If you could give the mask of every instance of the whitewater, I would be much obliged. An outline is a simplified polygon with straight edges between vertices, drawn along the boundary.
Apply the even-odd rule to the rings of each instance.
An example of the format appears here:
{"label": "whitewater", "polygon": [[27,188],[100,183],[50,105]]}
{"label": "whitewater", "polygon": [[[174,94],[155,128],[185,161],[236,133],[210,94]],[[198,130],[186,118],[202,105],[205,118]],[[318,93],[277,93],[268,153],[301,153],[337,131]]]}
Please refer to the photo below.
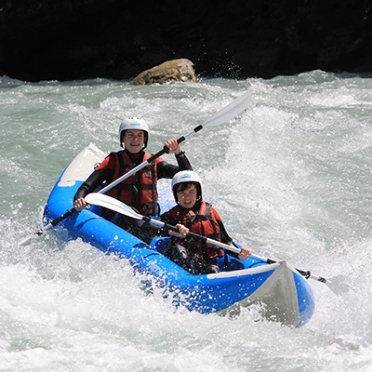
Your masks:
{"label": "whitewater", "polygon": [[[29,83],[0,76],[0,204],[0,371],[134,371],[139,372],[208,371],[231,372],[254,371],[370,371],[372,367],[372,294],[371,290],[372,200],[372,79],[363,76],[312,71],[294,76],[281,76],[268,80],[199,79],[198,83],[133,86],[127,82],[99,79],[66,82],[50,81]],[[107,153],[119,150],[118,128],[122,119],[129,116],[143,117],[150,126],[149,152],[159,152],[166,140],[184,135],[249,90],[252,94],[247,110],[229,122],[205,128],[182,143],[182,148],[203,180],[204,198],[217,208],[230,235],[238,242],[252,248],[255,254],[280,261],[285,260],[294,266],[329,279],[341,275],[350,289],[338,296],[323,283],[309,279],[315,297],[316,307],[313,317],[303,328],[293,328],[260,318],[258,308],[243,309],[238,317],[223,317],[216,314],[203,315],[175,308],[157,292],[151,294],[143,290],[143,277],[134,274],[128,262],[103,253],[80,239],[62,242],[49,229],[41,237],[34,234],[47,222],[42,220],[43,209],[50,192],[61,172],[81,150],[91,142]],[[166,192],[171,185],[166,181],[159,185],[160,192]],[[162,158],[175,164],[174,156],[165,154]],[[18,243],[31,236],[30,242],[24,246]]]}

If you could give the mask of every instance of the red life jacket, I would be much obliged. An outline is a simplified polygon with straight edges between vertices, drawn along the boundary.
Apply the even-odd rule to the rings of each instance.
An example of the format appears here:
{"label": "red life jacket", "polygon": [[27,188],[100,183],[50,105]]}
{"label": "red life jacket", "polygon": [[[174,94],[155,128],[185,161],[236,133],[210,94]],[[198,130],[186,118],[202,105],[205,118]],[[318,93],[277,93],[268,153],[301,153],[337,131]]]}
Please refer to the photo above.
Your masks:
{"label": "red life jacket", "polygon": [[[156,160],[143,168],[108,191],[108,195],[117,199],[137,209],[139,213],[146,216],[158,214],[158,194],[156,185],[157,185],[158,176],[157,167],[159,163],[163,161],[161,158],[157,158]],[[126,151],[119,151],[121,152],[112,153],[115,157],[115,167],[112,181],[117,179],[137,166],[138,165],[133,163]],[[152,155],[144,152],[143,161],[148,160]]]}
{"label": "red life jacket", "polygon": [[[220,221],[220,217],[216,210],[212,206],[212,205],[204,201],[201,201],[199,211],[195,212],[190,209],[186,214],[184,209],[177,205],[168,212],[166,212],[180,223],[187,227],[191,232],[202,235],[214,240],[221,241],[221,234],[219,222]],[[224,256],[223,250],[205,242],[197,241],[193,241],[191,247],[188,246],[190,253],[202,257],[206,254],[210,258],[220,257]],[[179,242],[183,245],[185,245],[185,240],[183,239]]]}

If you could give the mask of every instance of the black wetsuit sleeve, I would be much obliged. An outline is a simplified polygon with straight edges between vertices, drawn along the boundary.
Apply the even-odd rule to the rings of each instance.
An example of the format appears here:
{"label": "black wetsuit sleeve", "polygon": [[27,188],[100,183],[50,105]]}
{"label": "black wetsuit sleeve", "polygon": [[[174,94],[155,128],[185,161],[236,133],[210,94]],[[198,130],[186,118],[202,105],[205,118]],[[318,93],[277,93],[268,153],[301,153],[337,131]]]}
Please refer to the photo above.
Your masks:
{"label": "black wetsuit sleeve", "polygon": [[[226,244],[231,245],[235,247],[237,247],[233,240],[228,234],[222,222],[222,221],[217,222],[219,223],[221,236],[221,242],[225,243]],[[231,251],[227,251],[230,255],[238,258],[238,255],[240,254]]]}
{"label": "black wetsuit sleeve", "polygon": [[164,162],[159,163],[158,168],[158,177],[159,179],[164,178],[173,178],[174,175],[178,172],[184,170],[192,170],[192,167],[188,159],[184,153],[182,152],[178,157],[176,154],[176,158],[178,165],[178,166],[168,163],[164,161]]}
{"label": "black wetsuit sleeve", "polygon": [[222,242],[226,244],[231,244],[233,241],[231,237],[228,234],[222,221],[218,221],[219,227],[220,227],[221,241]]}
{"label": "black wetsuit sleeve", "polygon": [[74,201],[79,198],[82,197],[84,198],[89,193],[93,192],[105,181],[111,180],[113,175],[113,170],[106,169],[102,169],[100,170],[96,170],[92,172],[92,173],[87,179],[78,189],[74,197]]}

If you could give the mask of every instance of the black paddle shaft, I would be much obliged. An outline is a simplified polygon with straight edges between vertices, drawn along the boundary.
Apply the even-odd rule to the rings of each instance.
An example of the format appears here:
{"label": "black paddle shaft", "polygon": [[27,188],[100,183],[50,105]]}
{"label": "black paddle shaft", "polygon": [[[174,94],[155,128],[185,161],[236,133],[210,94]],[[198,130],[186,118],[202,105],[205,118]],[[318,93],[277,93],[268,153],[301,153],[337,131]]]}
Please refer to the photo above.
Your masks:
{"label": "black paddle shaft", "polygon": [[75,213],[76,209],[74,208],[72,208],[59,217],[52,221],[45,227],[36,232],[37,235],[42,235],[44,231],[56,225],[60,222],[68,217],[73,215]]}
{"label": "black paddle shaft", "polygon": [[[296,272],[297,271],[303,276],[307,279],[310,278],[311,274],[311,272],[310,271],[306,271],[302,270],[296,268]],[[277,262],[278,261],[273,260],[268,258],[266,261],[268,264],[273,264]],[[325,280],[324,278],[320,278],[320,279],[324,279]],[[321,281],[323,280],[318,280]]]}

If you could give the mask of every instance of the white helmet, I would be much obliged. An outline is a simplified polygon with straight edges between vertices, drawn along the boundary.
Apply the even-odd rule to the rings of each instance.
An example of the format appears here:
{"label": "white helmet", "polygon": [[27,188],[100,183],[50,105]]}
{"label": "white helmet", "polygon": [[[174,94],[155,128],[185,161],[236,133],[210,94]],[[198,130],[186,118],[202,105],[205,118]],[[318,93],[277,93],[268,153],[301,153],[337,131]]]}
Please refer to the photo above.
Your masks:
{"label": "white helmet", "polygon": [[119,130],[119,136],[120,146],[123,147],[122,140],[122,132],[131,129],[141,130],[145,132],[145,136],[144,147],[142,148],[146,148],[148,143],[149,135],[149,129],[148,125],[144,119],[134,117],[131,117],[124,119],[120,125]]}
{"label": "white helmet", "polygon": [[198,185],[197,190],[198,188],[198,197],[202,198],[203,189],[201,180],[199,176],[196,172],[189,170],[185,170],[179,172],[175,174],[172,180],[172,189],[174,197],[176,202],[178,202],[177,197],[175,190],[175,187],[177,184],[184,183],[194,182]]}

